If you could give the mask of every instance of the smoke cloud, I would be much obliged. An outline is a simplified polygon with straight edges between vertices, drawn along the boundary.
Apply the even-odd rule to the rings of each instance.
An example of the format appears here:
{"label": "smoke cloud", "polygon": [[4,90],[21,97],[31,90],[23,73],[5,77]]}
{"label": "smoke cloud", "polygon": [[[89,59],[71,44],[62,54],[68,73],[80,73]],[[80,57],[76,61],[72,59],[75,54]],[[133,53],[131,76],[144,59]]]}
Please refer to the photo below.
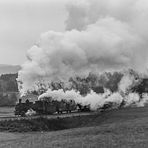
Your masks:
{"label": "smoke cloud", "polygon": [[56,90],[52,90],[49,88],[45,93],[41,94],[38,98],[40,100],[49,100],[47,99],[55,100],[59,101],[64,100],[69,102],[71,100],[75,101],[75,103],[80,104],[84,106],[89,105],[91,110],[94,111],[96,111],[100,109],[105,105],[107,104],[109,105],[110,103],[110,109],[116,109],[122,107],[133,107],[131,106],[138,107],[142,107],[146,104],[148,103],[148,95],[146,92],[142,94],[142,98],[138,93],[139,92],[132,92],[132,88],[140,84],[142,79],[139,74],[132,70],[129,70],[124,72],[124,75],[118,85],[118,91],[113,92],[108,89],[104,88],[104,93],[97,93],[92,90],[89,93],[85,95],[81,95],[79,91],[75,90],[68,90],[64,91],[63,89]]}
{"label": "smoke cloud", "polygon": [[105,105],[106,104],[112,103],[110,108],[112,109],[115,108],[119,108],[121,105],[124,100],[124,104],[123,107],[134,106],[139,107],[143,107],[148,101],[148,97],[146,93],[141,100],[140,96],[136,93],[130,93],[123,96],[118,92],[114,93],[112,93],[108,90],[106,90],[104,94],[98,94],[93,91],[91,91],[88,95],[84,96],[81,96],[78,91],[77,93],[75,90],[69,90],[65,92],[62,90],[54,90],[49,89],[47,92],[41,95],[40,95],[38,99],[41,100],[52,98],[54,100],[60,101],[62,100],[71,101],[69,100],[74,100],[76,104],[77,103],[80,104],[84,106],[86,105],[90,105],[90,109],[93,111],[95,111],[99,109]]}
{"label": "smoke cloud", "polygon": [[[22,65],[22,69],[19,73],[18,81],[21,81],[20,87],[21,93],[33,88],[39,81],[49,82],[56,80],[66,80],[70,77],[76,75],[85,75],[90,72],[94,72],[111,71],[124,69],[131,68],[143,72],[147,70],[148,60],[148,49],[147,51],[148,44],[147,39],[148,41],[148,4],[147,0],[79,0],[75,0],[67,5],[67,10],[68,14],[66,22],[66,28],[65,32],[58,32],[50,31],[46,32],[41,35],[39,43],[28,50],[27,54],[28,60]],[[92,92],[91,96],[87,96],[84,100],[91,97],[93,95],[97,95]]]}

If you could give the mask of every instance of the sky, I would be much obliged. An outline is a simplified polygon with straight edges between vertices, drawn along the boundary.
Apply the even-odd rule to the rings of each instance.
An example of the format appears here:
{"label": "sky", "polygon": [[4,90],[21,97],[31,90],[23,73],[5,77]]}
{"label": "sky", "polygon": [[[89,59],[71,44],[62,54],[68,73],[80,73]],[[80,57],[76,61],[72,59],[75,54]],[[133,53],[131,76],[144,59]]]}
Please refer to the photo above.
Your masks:
{"label": "sky", "polygon": [[19,65],[23,64],[26,59],[26,53],[28,49],[32,47],[35,43],[37,43],[40,37],[40,34],[50,30],[56,31],[63,32],[65,28],[65,24],[64,24],[67,15],[65,7],[66,5],[68,0],[0,0],[0,64],[6,64]]}
{"label": "sky", "polygon": [[[0,15],[3,20],[2,31],[1,36],[3,53],[7,55],[1,54],[1,55],[5,61],[13,64],[25,62],[19,72],[18,81],[22,82],[21,89],[23,93],[31,89],[36,88],[36,84],[42,83],[48,87],[50,82],[55,81],[68,81],[70,77],[81,76],[87,77],[89,73],[93,73],[97,74],[110,71],[110,72],[117,71],[125,71],[129,69],[132,69],[146,76],[148,75],[148,0],[51,0],[37,0],[17,1],[14,3],[6,1],[2,3],[0,10]],[[24,55],[27,50],[27,58],[25,61]],[[9,58],[5,58],[6,55]]]}

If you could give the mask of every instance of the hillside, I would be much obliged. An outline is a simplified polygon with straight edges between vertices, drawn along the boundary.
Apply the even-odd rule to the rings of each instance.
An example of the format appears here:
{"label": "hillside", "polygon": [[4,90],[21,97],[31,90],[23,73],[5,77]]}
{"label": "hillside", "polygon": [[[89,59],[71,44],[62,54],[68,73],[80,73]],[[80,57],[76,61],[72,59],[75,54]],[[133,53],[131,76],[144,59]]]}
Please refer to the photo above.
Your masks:
{"label": "hillside", "polygon": [[[57,131],[47,132],[42,132],[22,133],[24,134],[18,133],[0,133],[0,139],[1,147],[7,147],[8,145],[14,148],[18,146],[22,148],[28,147],[37,148],[41,148],[39,147],[46,148],[58,147],[65,148],[76,148],[83,147],[88,148],[92,147],[111,148],[148,148],[148,142],[147,138],[148,132],[148,107],[143,107],[141,108],[126,108],[103,113],[92,116],[82,117],[76,117],[78,118],[72,117],[71,120],[73,122],[68,122],[69,118],[65,120],[65,124],[68,128],[68,123],[72,125],[76,124],[78,128]],[[27,125],[35,124],[35,122],[28,121]],[[23,124],[20,125],[23,127]],[[15,123],[15,127],[17,126]],[[39,123],[36,124],[39,125]]]}
{"label": "hillside", "polygon": [[18,65],[12,65],[0,64],[0,75],[3,74],[16,73],[22,68]]}
{"label": "hillside", "polygon": [[2,74],[0,77],[0,106],[11,106],[15,105],[16,101],[17,101],[18,87],[16,79],[19,76],[16,74]]}

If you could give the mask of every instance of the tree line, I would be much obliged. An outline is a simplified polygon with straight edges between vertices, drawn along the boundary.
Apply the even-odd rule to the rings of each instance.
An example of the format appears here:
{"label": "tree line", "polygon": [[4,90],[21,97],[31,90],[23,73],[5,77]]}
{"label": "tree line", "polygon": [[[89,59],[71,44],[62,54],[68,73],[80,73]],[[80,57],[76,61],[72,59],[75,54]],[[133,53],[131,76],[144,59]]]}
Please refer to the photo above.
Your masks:
{"label": "tree line", "polygon": [[41,83],[37,84],[38,86],[38,90],[35,90],[30,93],[32,93],[38,95],[39,95],[47,91],[48,88],[49,88],[52,90],[56,90],[63,89],[64,91],[68,90],[72,90],[72,89],[77,91],[81,93],[80,94],[84,96],[91,92],[91,90],[99,94],[100,93],[104,93],[104,88],[108,89],[112,92],[114,92],[118,91],[118,87],[119,83],[121,80],[123,76],[123,73],[119,72],[112,72],[114,73],[109,72],[106,72],[101,74],[96,75],[98,74],[89,73],[88,76],[84,77],[77,76],[69,78],[68,85],[61,81],[53,81],[50,83],[49,83],[48,87],[46,85],[48,84]]}
{"label": "tree line", "polygon": [[17,81],[16,80],[18,76],[18,74],[2,74],[0,77],[0,106],[11,106],[15,105],[16,101],[17,101],[18,89]]}

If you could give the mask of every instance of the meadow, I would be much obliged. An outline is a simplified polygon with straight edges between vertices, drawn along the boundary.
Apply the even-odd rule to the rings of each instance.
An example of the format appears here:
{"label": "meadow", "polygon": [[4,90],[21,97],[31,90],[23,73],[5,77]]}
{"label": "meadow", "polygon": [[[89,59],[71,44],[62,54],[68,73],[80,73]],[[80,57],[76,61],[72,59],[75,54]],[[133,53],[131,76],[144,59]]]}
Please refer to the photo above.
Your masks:
{"label": "meadow", "polygon": [[14,116],[14,109],[15,111],[14,107],[0,107],[0,117],[10,117]]}
{"label": "meadow", "polygon": [[90,118],[86,117],[88,121],[79,119],[75,121],[81,120],[81,127],[63,130],[46,132],[47,131],[33,132],[25,132],[21,133],[17,132],[0,132],[0,148],[17,148],[15,147],[24,148],[58,148],[99,148],[147,148],[148,146],[148,107],[141,108],[128,108],[117,110],[106,112],[100,115],[91,117]]}

